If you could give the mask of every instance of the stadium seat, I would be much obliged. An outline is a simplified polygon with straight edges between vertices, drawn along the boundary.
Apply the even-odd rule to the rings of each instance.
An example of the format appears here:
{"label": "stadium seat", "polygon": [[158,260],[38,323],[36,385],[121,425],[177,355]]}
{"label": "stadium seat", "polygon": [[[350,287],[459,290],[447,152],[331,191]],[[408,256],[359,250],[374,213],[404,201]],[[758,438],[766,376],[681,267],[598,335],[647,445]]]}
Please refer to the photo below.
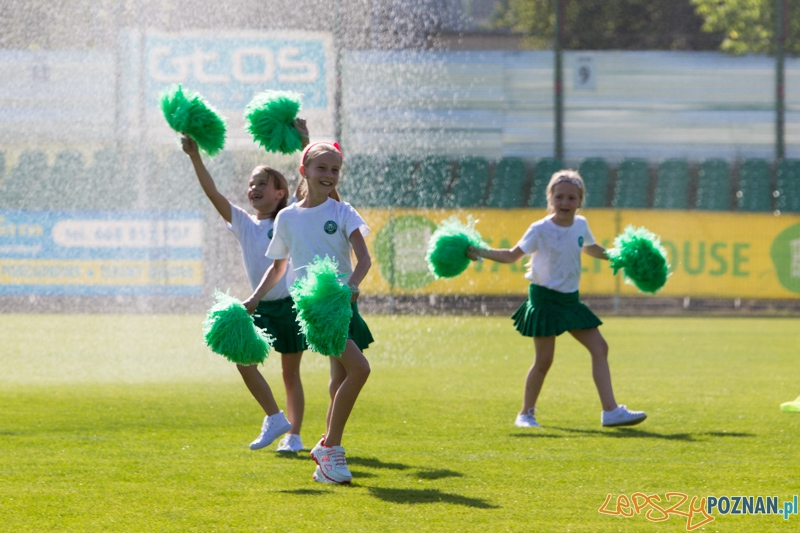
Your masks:
{"label": "stadium seat", "polygon": [[486,159],[481,157],[466,157],[459,162],[455,180],[449,197],[450,201],[448,207],[479,207],[483,205],[489,176],[488,169],[488,163]]}
{"label": "stadium seat", "polygon": [[128,191],[131,197],[131,206],[138,207],[142,205],[138,197],[139,189],[139,179],[143,176],[147,185],[147,201],[142,200],[146,208],[152,208],[153,204],[149,200],[156,193],[150,185],[154,182],[167,179],[165,170],[158,160],[154,152],[150,151],[140,151],[131,154],[128,159],[126,175],[128,180]]}
{"label": "stadium seat", "polygon": [[19,159],[7,178],[5,185],[4,203],[5,207],[13,209],[47,209],[48,197],[47,189],[51,188],[52,177],[45,153],[39,150],[28,150],[21,153]]}
{"label": "stadium seat", "polygon": [[648,199],[650,179],[648,164],[644,159],[633,158],[623,160],[620,164],[618,169],[614,187],[614,195],[612,201],[612,206],[616,208],[644,208],[648,207]]}
{"label": "stadium seat", "polygon": [[689,174],[689,166],[687,161],[682,159],[666,159],[659,164],[658,169],[653,201],[653,208],[682,210],[688,208]]}
{"label": "stadium seat", "polygon": [[377,157],[365,154],[354,154],[346,158],[342,174],[337,188],[343,200],[357,207],[365,207],[377,205],[375,201],[376,187],[383,172]]}
{"label": "stadium seat", "polygon": [[533,181],[528,201],[528,207],[546,207],[547,203],[546,192],[547,186],[553,174],[563,169],[563,163],[560,159],[554,158],[542,158],[535,163],[533,175]]}
{"label": "stadium seat", "polygon": [[448,187],[451,180],[452,165],[447,158],[439,156],[427,156],[421,162],[414,177],[413,198],[413,205],[416,207],[424,207],[435,208],[444,206]]}
{"label": "stadium seat", "polygon": [[415,164],[410,157],[399,155],[393,155],[388,158],[383,172],[380,179],[376,182],[375,197],[377,206],[414,207],[414,197],[412,189]]}
{"label": "stadium seat", "polygon": [[118,153],[112,149],[102,149],[95,152],[91,161],[87,166],[82,187],[83,195],[76,203],[76,207],[82,209],[94,209],[109,210],[133,207],[135,199],[135,181],[120,169],[120,159]]}
{"label": "stadium seat", "polygon": [[54,179],[51,187],[46,195],[47,202],[51,209],[71,209],[83,204],[85,196],[91,198],[93,194],[92,190],[87,190],[85,181],[86,177],[83,155],[79,151],[73,150],[64,150],[57,154],[52,167],[52,171]]}
{"label": "stadium seat", "polygon": [[772,211],[773,192],[771,172],[769,163],[764,159],[744,159],[739,168],[739,186],[736,194],[737,206],[740,211]]}
{"label": "stadium seat", "polygon": [[[218,189],[227,196],[241,194],[245,189],[252,168],[247,170],[246,174],[240,173],[237,169],[236,162],[232,152],[228,151],[223,151],[212,158],[206,161],[206,167],[213,178]],[[290,194],[294,192],[291,188],[291,181],[290,176],[284,175],[290,183]]]}
{"label": "stadium seat", "polygon": [[492,181],[491,182],[487,206],[495,208],[511,208],[523,206],[523,195],[527,177],[525,165],[523,160],[519,158],[510,157],[501,159],[496,164]]}
{"label": "stadium seat", "polygon": [[698,183],[695,204],[695,208],[703,210],[731,210],[730,180],[730,171],[727,161],[723,159],[711,158],[701,162],[698,174]]}
{"label": "stadium seat", "polygon": [[777,199],[778,203],[777,207],[780,211],[800,213],[800,160],[794,159],[784,159],[778,163],[776,171]]}
{"label": "stadium seat", "polygon": [[152,209],[204,209],[207,202],[204,198],[204,194],[198,184],[191,162],[186,154],[181,151],[176,150],[168,152],[162,165],[163,173],[153,173],[148,175],[148,207]]}
{"label": "stadium seat", "polygon": [[610,179],[610,173],[608,165],[605,159],[601,158],[587,158],[582,161],[579,166],[579,172],[586,186],[586,195],[584,205],[586,207],[608,207],[607,195],[608,186]]}

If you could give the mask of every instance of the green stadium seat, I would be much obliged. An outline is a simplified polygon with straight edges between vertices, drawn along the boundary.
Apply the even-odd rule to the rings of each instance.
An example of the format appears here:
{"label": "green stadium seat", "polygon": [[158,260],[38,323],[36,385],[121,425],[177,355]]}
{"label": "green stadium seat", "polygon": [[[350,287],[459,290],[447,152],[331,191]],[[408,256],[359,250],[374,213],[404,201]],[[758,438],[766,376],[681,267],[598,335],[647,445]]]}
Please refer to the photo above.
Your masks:
{"label": "green stadium seat", "polygon": [[689,174],[689,166],[687,161],[682,159],[666,159],[659,164],[658,169],[653,201],[653,208],[683,210],[688,208]]}
{"label": "green stadium seat", "polygon": [[648,207],[649,184],[650,180],[648,164],[644,159],[632,158],[623,160],[619,165],[614,187],[614,195],[612,201],[612,206],[616,208],[644,208]]}
{"label": "green stadium seat", "polygon": [[772,177],[769,163],[764,159],[753,158],[744,160],[739,167],[739,188],[736,194],[737,206],[740,211],[771,211],[773,198]]}
{"label": "green stadium seat", "polygon": [[83,155],[79,151],[73,150],[65,150],[57,153],[52,169],[54,176],[53,184],[46,196],[48,205],[55,209],[71,209],[80,206],[87,194],[91,199],[93,192],[85,188],[85,178],[86,174]]}
{"label": "green stadium seat", "polygon": [[488,163],[486,159],[481,157],[466,157],[460,161],[452,188],[447,207],[479,207],[483,206],[486,191],[489,179]]}
{"label": "green stadium seat", "polygon": [[163,173],[153,173],[148,175],[148,207],[152,209],[205,209],[207,201],[202,190],[199,186],[192,164],[185,152],[175,150],[167,153],[163,166]]}
{"label": "green stadium seat", "polygon": [[414,207],[415,200],[412,189],[415,165],[413,159],[400,155],[393,155],[388,158],[374,190],[374,206],[391,207]]}
{"label": "green stadium seat", "polygon": [[81,194],[75,206],[80,209],[94,209],[107,210],[131,208],[135,200],[136,187],[134,178],[125,174],[120,167],[120,160],[119,155],[114,149],[102,149],[95,152],[91,162],[87,165],[84,179],[81,186]]}
{"label": "green stadium seat", "polygon": [[[249,175],[252,169],[248,169],[248,175],[241,174],[237,169],[236,162],[232,153],[228,151],[222,151],[214,157],[206,161],[206,167],[214,180],[217,187],[226,197],[241,194],[245,189]],[[290,195],[294,192],[290,184]],[[291,176],[284,175],[289,181]]]}
{"label": "green stadium seat", "polygon": [[560,159],[554,158],[542,158],[535,163],[533,174],[533,181],[528,201],[528,207],[547,207],[546,189],[553,174],[564,169],[563,163]]}
{"label": "green stadium seat", "polygon": [[586,188],[586,193],[584,207],[608,207],[607,194],[610,178],[610,173],[608,164],[604,158],[587,158],[580,163],[578,171],[584,181]]}
{"label": "green stadium seat", "polygon": [[26,150],[20,154],[19,159],[5,181],[4,205],[8,208],[15,209],[44,209],[48,208],[49,199],[46,191],[52,189],[53,178],[50,174],[50,170],[45,153],[39,150]]}
{"label": "green stadium seat", "polygon": [[156,181],[165,180],[167,175],[165,168],[159,162],[154,152],[150,151],[139,151],[131,154],[128,158],[126,175],[128,180],[128,192],[131,197],[131,207],[138,207],[141,205],[138,197],[140,176],[145,176],[147,187],[147,201],[143,207],[152,209],[153,205],[149,200],[155,193],[150,184]]}
{"label": "green stadium seat", "polygon": [[365,154],[354,154],[346,158],[344,167],[337,188],[343,200],[357,207],[365,207],[377,205],[375,201],[376,186],[382,173],[382,168],[376,156]]}
{"label": "green stadium seat", "polygon": [[501,159],[496,163],[493,177],[491,181],[487,206],[495,208],[514,208],[523,206],[523,194],[527,178],[526,168],[524,162],[521,158],[510,157]]}
{"label": "green stadium seat", "polygon": [[776,169],[777,198],[778,202],[777,208],[781,211],[797,213],[800,213],[800,160],[794,159],[784,159],[779,162]]}
{"label": "green stadium seat", "polygon": [[439,156],[428,156],[423,159],[420,164],[415,175],[413,191],[414,203],[414,207],[427,207],[432,208],[443,207],[446,203],[445,198],[449,184],[451,180],[452,165],[447,158]]}
{"label": "green stadium seat", "polygon": [[730,182],[730,170],[727,161],[723,159],[713,158],[702,161],[698,173],[698,182],[695,203],[695,208],[703,210],[731,210]]}

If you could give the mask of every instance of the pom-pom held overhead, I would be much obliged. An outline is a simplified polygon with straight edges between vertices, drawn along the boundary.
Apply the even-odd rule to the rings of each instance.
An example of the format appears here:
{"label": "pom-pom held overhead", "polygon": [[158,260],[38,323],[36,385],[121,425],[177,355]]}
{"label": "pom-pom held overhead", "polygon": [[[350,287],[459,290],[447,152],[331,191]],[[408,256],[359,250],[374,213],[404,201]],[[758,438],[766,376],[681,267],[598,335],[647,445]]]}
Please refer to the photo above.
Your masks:
{"label": "pom-pom held overhead", "polygon": [[475,229],[475,222],[470,215],[465,225],[454,215],[441,223],[431,236],[428,245],[426,259],[430,271],[438,278],[447,278],[454,277],[462,273],[470,263],[470,259],[466,256],[467,249],[471,246],[480,248],[485,246],[480,234]]}
{"label": "pom-pom held overhead", "polygon": [[344,350],[348,337],[349,326],[352,316],[351,302],[352,291],[339,280],[345,275],[338,272],[338,263],[327,256],[323,258],[316,257],[314,261],[306,267],[306,276],[298,279],[290,289],[297,315],[297,320],[309,346],[312,350],[327,356],[339,357]]}
{"label": "pom-pom held overhead", "polygon": [[265,91],[256,95],[246,108],[245,113],[246,128],[256,142],[269,152],[279,152],[285,154],[291,154],[303,149],[300,134],[294,126],[294,122],[301,108],[301,97],[298,93],[283,91]]}
{"label": "pom-pom held overhead", "polygon": [[242,365],[250,365],[263,363],[266,358],[274,340],[271,336],[256,326],[252,318],[242,303],[237,299],[227,294],[217,290],[215,294],[216,302],[209,310],[203,323],[203,330],[206,344],[213,351],[223,356],[230,361]]}
{"label": "pom-pom held overhead", "polygon": [[226,133],[226,123],[219,113],[210,106],[199,94],[189,91],[184,92],[182,85],[174,85],[162,92],[160,99],[162,112],[169,126],[177,132],[185,134],[195,141],[200,149],[210,156],[214,156],[224,148]]}
{"label": "pom-pom held overhead", "polygon": [[641,292],[654,293],[664,286],[669,275],[669,266],[666,251],[660,243],[660,238],[643,227],[639,228],[629,226],[614,240],[614,248],[606,252],[615,275],[621,268],[627,280],[631,281]]}

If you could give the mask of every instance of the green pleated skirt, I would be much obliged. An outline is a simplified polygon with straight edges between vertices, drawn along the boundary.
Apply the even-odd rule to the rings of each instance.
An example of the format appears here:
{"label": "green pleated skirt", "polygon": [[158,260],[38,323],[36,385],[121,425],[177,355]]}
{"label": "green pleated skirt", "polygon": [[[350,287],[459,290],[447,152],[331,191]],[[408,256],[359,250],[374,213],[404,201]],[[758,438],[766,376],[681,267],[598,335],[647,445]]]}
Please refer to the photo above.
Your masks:
{"label": "green pleated skirt", "polygon": [[307,344],[297,321],[297,317],[292,298],[288,297],[283,299],[270,301],[260,301],[253,317],[256,326],[267,331],[274,339],[273,349],[280,353],[294,353],[301,352],[307,349]]}
{"label": "green pleated skirt", "polygon": [[529,290],[529,296],[527,301],[522,304],[512,316],[516,330],[526,337],[540,337],[557,336],[565,332],[577,329],[588,329],[596,327],[602,324],[601,320],[584,304],[579,299],[579,292],[563,293],[540,286],[531,283]]}
{"label": "green pleated skirt", "polygon": [[353,340],[360,350],[365,350],[374,340],[370,331],[366,323],[361,316],[358,310],[357,302],[351,302],[352,316],[349,326],[348,333],[348,338]]}

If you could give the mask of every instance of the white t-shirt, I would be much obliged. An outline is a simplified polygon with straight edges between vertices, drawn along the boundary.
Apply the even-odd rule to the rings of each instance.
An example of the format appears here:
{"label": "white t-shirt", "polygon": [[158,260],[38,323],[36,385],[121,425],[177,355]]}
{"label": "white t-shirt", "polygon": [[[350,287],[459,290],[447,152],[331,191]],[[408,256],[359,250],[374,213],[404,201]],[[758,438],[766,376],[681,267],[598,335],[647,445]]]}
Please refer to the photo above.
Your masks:
{"label": "white t-shirt", "polygon": [[[231,223],[226,225],[230,231],[234,234],[239,242],[245,267],[249,281],[253,290],[257,288],[264,274],[273,261],[266,257],[265,253],[272,239],[274,228],[274,219],[260,219],[231,203]],[[292,268],[287,268],[286,274],[262,299],[262,301],[276,300],[289,297],[289,288],[296,279]]]}
{"label": "white t-shirt", "polygon": [[350,235],[357,230],[364,236],[368,235],[370,230],[360,215],[347,202],[340,202],[329,198],[322,204],[312,208],[304,208],[294,204],[282,210],[275,219],[275,234],[266,253],[269,258],[276,259],[291,258],[298,277],[305,277],[305,267],[312,262],[316,256],[323,258],[327,255],[338,262],[340,273],[347,274],[343,281],[347,281],[352,273]]}
{"label": "white t-shirt", "polygon": [[578,290],[581,273],[581,255],[582,247],[592,245],[596,242],[588,227],[585,217],[576,214],[572,226],[562,227],[555,224],[550,216],[535,222],[530,226],[517,245],[524,253],[532,255],[525,278],[538,285],[564,293],[571,293]]}

